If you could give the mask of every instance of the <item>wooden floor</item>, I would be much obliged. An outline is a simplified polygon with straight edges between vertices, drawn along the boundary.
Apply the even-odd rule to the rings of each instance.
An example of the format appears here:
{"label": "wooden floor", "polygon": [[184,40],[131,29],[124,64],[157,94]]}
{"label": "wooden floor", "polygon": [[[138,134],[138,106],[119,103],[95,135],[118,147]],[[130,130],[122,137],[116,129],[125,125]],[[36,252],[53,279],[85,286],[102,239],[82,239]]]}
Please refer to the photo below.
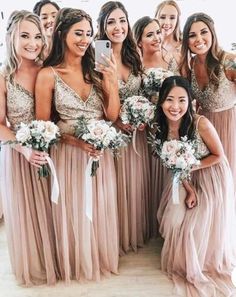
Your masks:
{"label": "wooden floor", "polygon": [[104,279],[98,283],[93,282],[84,284],[80,284],[74,281],[70,285],[66,285],[62,282],[60,282],[55,286],[42,286],[27,288],[18,286],[15,281],[14,276],[11,272],[7,247],[5,228],[2,221],[0,224],[0,297],[167,297],[165,296],[174,297],[176,296],[172,293],[172,282],[160,271],[160,252],[162,243],[160,239],[151,240],[147,245],[136,253],[131,252],[127,255],[120,258],[120,274],[117,276],[115,275],[108,279]]}

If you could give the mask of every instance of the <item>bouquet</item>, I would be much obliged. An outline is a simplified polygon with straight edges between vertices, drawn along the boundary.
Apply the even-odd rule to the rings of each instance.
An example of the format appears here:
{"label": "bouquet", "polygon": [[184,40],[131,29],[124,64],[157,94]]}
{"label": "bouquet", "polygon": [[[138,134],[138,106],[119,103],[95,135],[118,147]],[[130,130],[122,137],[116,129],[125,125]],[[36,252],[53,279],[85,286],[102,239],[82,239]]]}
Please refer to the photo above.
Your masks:
{"label": "bouquet", "polygon": [[155,96],[159,96],[157,95],[165,78],[174,75],[172,72],[161,68],[149,68],[144,75],[143,82],[143,89],[144,95],[150,97]]}
{"label": "bouquet", "polygon": [[[121,131],[117,132],[115,128],[110,125],[113,124],[104,120],[86,120],[83,116],[78,118],[77,123],[75,127],[75,136],[82,139],[86,142],[93,145],[97,150],[111,149],[114,155],[118,155],[118,150],[119,148],[127,145],[128,136],[122,133]],[[93,158],[91,170],[91,176],[96,176],[96,171],[99,166],[99,158]]]}
{"label": "bouquet", "polygon": [[190,181],[190,176],[191,170],[194,165],[200,164],[199,160],[200,156],[197,151],[198,143],[197,139],[191,140],[187,140],[187,136],[183,137],[179,140],[171,140],[165,141],[162,145],[160,139],[154,139],[154,135],[152,144],[153,153],[159,156],[164,166],[168,168],[172,171],[174,179],[179,182],[180,182],[186,179]]}
{"label": "bouquet", "polygon": [[[14,143],[19,143],[20,145],[40,151],[48,151],[49,148],[59,140],[59,129],[53,122],[47,121],[35,120],[27,124],[21,123],[16,133],[16,142]],[[47,164],[41,166],[38,171],[39,177],[48,177],[50,172]]]}
{"label": "bouquet", "polygon": [[131,124],[134,128],[138,128],[141,124],[147,124],[151,122],[154,118],[155,114],[155,105],[151,103],[148,99],[142,96],[134,96],[126,98],[121,108],[120,115],[121,121],[125,124]]}

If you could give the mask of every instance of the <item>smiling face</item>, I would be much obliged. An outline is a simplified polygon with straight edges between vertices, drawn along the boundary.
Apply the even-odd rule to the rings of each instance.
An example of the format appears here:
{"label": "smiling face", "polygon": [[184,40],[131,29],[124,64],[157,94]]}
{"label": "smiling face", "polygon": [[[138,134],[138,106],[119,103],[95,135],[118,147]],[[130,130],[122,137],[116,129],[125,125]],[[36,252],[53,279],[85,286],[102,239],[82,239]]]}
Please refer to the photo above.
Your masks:
{"label": "smiling face", "polygon": [[38,27],[32,22],[30,21],[24,20],[20,23],[19,28],[19,30],[17,30],[14,39],[14,45],[17,56],[21,58],[21,59],[34,60],[38,57],[42,50],[43,46],[43,42],[41,32],[40,32]]}
{"label": "smiling face", "polygon": [[56,16],[57,16],[58,10],[52,4],[48,3],[43,6],[42,7],[40,11],[40,20],[44,29],[44,32],[47,37],[50,37],[52,34]]}
{"label": "smiling face", "polygon": [[152,54],[158,51],[161,51],[162,39],[162,35],[160,27],[156,21],[153,21],[147,25],[144,29],[142,35],[141,40],[138,44],[138,45],[142,50],[143,53],[148,54],[148,53]]}
{"label": "smiling face", "polygon": [[73,55],[77,57],[83,57],[92,40],[92,29],[89,22],[85,19],[82,20],[72,25],[67,34],[66,39],[66,45],[67,51],[68,51]]}
{"label": "smiling face", "polygon": [[188,44],[190,51],[194,53],[195,54],[204,54],[208,52],[212,45],[212,36],[211,32],[209,28],[204,22],[200,21],[192,24],[188,35]]}
{"label": "smiling face", "polygon": [[118,9],[113,10],[109,16],[108,17],[106,23],[106,33],[109,40],[113,43],[124,43],[122,42],[126,39],[128,32],[128,22],[125,14],[120,8],[116,8]]}
{"label": "smiling face", "polygon": [[176,86],[171,89],[171,90],[167,96],[163,104],[162,105],[162,109],[168,121],[177,123],[176,122],[180,123],[183,116],[184,116],[188,109],[189,101],[188,95],[186,91],[183,87]]}
{"label": "smiling face", "polygon": [[158,14],[158,19],[160,23],[163,35],[166,36],[167,36],[173,33],[176,27],[178,18],[178,12],[176,8],[174,6],[170,5],[165,5],[160,11],[159,16]]}

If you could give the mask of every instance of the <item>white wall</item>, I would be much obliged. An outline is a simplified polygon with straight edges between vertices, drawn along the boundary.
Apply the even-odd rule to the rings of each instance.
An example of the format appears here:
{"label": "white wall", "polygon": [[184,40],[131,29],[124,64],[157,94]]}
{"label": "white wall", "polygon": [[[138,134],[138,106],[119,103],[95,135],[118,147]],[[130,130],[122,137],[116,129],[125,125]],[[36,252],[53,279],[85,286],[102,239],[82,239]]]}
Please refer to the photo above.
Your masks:
{"label": "white wall", "polygon": [[[236,42],[236,0],[223,0],[225,1],[217,0],[176,0],[180,7],[182,12],[181,19],[181,27],[183,27],[185,21],[188,16],[189,15],[195,12],[205,12],[211,16],[214,20],[219,42],[222,47],[227,50],[231,50],[231,43]],[[157,5],[161,0],[121,0],[129,13],[129,17],[131,25],[139,18],[146,15],[153,16]],[[25,0],[17,1],[10,0],[8,3],[7,0],[2,0],[5,1],[1,4],[0,11],[3,12],[4,20],[0,12],[0,44],[4,41],[6,21],[12,11],[16,9],[23,9],[32,10],[33,7],[37,0]],[[62,7],[70,7],[83,9],[93,17],[94,29],[96,29],[96,21],[100,8],[107,0],[54,0]],[[0,62],[3,58],[3,47],[0,47]]]}

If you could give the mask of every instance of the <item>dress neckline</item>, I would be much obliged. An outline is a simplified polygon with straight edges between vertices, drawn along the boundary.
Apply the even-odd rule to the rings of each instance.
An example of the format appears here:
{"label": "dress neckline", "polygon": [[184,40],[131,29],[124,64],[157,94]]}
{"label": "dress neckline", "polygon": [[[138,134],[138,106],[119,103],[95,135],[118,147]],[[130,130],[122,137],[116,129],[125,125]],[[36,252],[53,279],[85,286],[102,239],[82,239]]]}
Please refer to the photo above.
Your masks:
{"label": "dress neckline", "polygon": [[79,100],[83,102],[83,103],[87,103],[91,96],[93,90],[93,86],[92,84],[87,98],[84,101],[82,98],[73,88],[68,85],[69,84],[65,82],[55,70],[54,71],[54,72],[58,78],[69,90],[73,92],[76,97],[80,99]]}

